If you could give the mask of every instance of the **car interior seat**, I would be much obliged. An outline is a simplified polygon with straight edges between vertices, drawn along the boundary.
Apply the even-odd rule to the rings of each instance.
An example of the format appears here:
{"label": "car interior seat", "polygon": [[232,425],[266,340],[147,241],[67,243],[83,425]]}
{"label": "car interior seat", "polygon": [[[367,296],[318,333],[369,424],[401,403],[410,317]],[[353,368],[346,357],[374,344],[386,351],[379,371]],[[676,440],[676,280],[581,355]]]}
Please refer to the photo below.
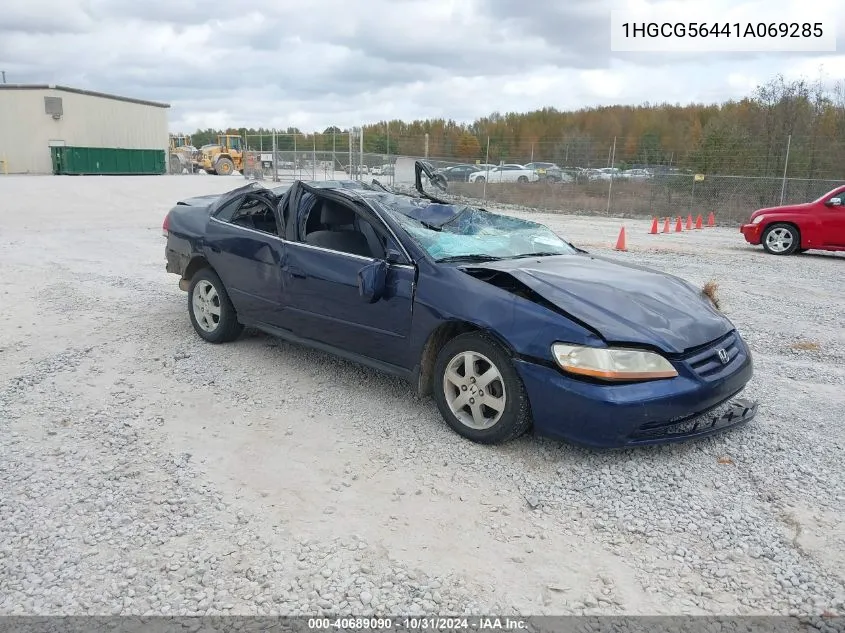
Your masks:
{"label": "car interior seat", "polygon": [[364,234],[356,229],[356,215],[353,210],[328,200],[324,200],[318,216],[315,209],[308,215],[318,217],[321,227],[316,230],[311,230],[313,225],[310,216],[306,228],[305,243],[315,246],[368,257],[374,257],[369,243]]}

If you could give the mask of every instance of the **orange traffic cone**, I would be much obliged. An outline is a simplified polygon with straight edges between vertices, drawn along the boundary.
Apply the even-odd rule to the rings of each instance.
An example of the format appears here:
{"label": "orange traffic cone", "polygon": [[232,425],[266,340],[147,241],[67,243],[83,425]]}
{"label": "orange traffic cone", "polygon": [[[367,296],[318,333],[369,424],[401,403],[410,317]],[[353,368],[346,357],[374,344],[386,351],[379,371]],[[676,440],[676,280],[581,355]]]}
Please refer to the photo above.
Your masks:
{"label": "orange traffic cone", "polygon": [[683,230],[682,220],[680,216],[678,216],[677,219],[675,228],[675,232],[682,232]]}
{"label": "orange traffic cone", "polygon": [[695,228],[696,229],[702,229],[703,227],[703,220],[701,214],[699,214],[696,219]]}
{"label": "orange traffic cone", "polygon": [[658,219],[655,217],[653,220],[649,234],[657,234],[658,232]]}
{"label": "orange traffic cone", "polygon": [[622,226],[616,243],[615,250],[620,251],[627,251],[626,244],[626,239],[625,228],[626,227]]}
{"label": "orange traffic cone", "polygon": [[715,217],[713,212],[711,212],[708,217],[707,227],[714,227],[715,225]]}
{"label": "orange traffic cone", "polygon": [[670,218],[666,217],[662,233],[669,233],[670,231]]}
{"label": "orange traffic cone", "polygon": [[687,230],[692,230],[693,228],[693,222],[691,214],[687,216],[686,229]]}

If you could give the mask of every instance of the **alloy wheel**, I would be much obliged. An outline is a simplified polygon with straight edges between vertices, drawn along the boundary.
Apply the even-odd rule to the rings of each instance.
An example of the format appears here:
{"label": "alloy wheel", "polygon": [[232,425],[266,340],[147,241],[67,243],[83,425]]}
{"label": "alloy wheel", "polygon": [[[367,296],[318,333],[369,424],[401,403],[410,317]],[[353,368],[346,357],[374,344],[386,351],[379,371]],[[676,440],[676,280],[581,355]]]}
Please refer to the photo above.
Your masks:
{"label": "alloy wheel", "polygon": [[192,299],[194,318],[201,329],[209,333],[213,332],[219,327],[221,314],[220,298],[216,289],[213,284],[206,280],[201,280],[195,285]]}
{"label": "alloy wheel", "polygon": [[454,356],[447,365],[443,380],[443,389],[447,405],[454,416],[464,425],[471,429],[480,430],[488,429],[497,423],[503,414],[507,403],[507,396],[503,379],[500,371],[489,358],[477,352],[465,351]]}

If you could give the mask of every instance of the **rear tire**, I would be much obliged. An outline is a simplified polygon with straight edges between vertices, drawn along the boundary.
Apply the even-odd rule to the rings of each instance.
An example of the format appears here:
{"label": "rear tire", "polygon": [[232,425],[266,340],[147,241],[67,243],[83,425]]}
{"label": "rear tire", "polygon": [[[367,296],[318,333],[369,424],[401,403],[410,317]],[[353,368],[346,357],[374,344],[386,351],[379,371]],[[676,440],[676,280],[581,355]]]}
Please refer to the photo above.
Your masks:
{"label": "rear tire", "polygon": [[800,232],[794,225],[783,223],[775,223],[766,228],[761,239],[764,250],[768,253],[775,255],[792,255],[800,246]]}
{"label": "rear tire", "polygon": [[517,182],[522,183],[527,183],[528,181],[528,177],[526,176],[519,176],[517,180]]}
{"label": "rear tire", "polygon": [[210,268],[205,268],[194,274],[189,287],[188,296],[188,311],[191,322],[198,335],[206,341],[214,344],[234,341],[241,333],[244,327],[238,321],[236,312],[218,275]]}
{"label": "rear tire", "polygon": [[484,178],[486,177],[480,176],[482,177],[477,177],[475,180],[476,183],[484,183],[486,179]]}
{"label": "rear tire", "polygon": [[485,444],[498,444],[512,440],[524,434],[531,426],[530,404],[522,382],[509,356],[498,342],[488,335],[480,332],[472,332],[460,335],[447,342],[440,351],[436,360],[433,375],[433,392],[435,401],[443,418],[456,433],[474,442]]}

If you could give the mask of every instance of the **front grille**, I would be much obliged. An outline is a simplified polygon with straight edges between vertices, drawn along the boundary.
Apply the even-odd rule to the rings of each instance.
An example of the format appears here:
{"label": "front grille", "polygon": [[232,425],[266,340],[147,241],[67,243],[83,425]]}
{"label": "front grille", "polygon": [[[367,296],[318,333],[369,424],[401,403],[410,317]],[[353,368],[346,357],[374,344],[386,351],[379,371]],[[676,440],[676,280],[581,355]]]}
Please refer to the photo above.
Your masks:
{"label": "front grille", "polygon": [[738,334],[734,331],[703,349],[695,352],[684,360],[696,375],[707,380],[715,380],[733,371],[744,362],[747,356],[744,346]]}

